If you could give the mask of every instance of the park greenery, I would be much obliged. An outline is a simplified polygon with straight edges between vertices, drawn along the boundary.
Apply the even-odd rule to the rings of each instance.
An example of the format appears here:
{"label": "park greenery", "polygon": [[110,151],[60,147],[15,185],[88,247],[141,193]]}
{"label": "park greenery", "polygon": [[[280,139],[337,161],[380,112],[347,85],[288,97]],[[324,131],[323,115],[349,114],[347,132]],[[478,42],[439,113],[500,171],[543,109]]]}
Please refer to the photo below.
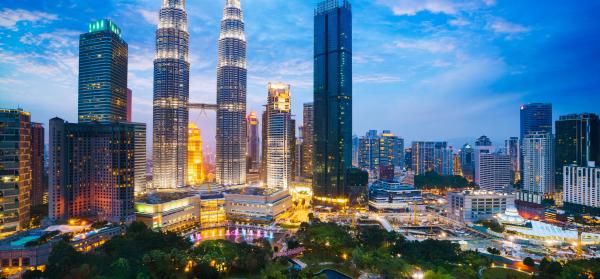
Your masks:
{"label": "park greenery", "polygon": [[[303,223],[297,233],[282,240],[288,248],[304,247],[306,252],[296,257],[308,265],[302,270],[295,270],[286,258],[272,259],[274,249],[269,241],[257,240],[251,243],[237,243],[224,240],[208,240],[195,246],[186,239],[173,233],[154,232],[141,223],[132,223],[124,235],[114,237],[103,246],[89,253],[80,253],[65,241],[58,242],[53,248],[45,271],[27,271],[23,278],[124,278],[148,279],[155,278],[262,278],[270,279],[287,278],[323,278],[315,275],[326,269],[333,269],[355,278],[363,272],[380,275],[384,278],[410,278],[414,272],[422,271],[427,279],[438,278],[478,278],[478,272],[490,266],[488,258],[472,251],[461,251],[458,245],[450,242],[437,240],[409,241],[398,233],[385,231],[377,226],[366,226],[350,227],[313,220],[309,223]],[[563,274],[592,274],[600,277],[599,261],[581,261],[565,264],[544,260],[540,265],[540,278],[560,279],[585,277],[569,277]]]}
{"label": "park greenery", "polygon": [[463,177],[458,175],[440,175],[433,171],[429,171],[422,175],[417,175],[414,179],[415,187],[419,189],[442,189],[453,188],[465,188],[470,186],[469,182]]}

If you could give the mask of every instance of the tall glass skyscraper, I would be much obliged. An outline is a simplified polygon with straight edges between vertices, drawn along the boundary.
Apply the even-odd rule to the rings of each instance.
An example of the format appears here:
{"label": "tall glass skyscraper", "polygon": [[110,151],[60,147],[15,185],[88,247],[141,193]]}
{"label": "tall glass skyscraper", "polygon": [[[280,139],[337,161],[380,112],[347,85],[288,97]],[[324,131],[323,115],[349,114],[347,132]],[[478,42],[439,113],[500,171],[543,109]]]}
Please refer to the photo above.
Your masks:
{"label": "tall glass skyscraper", "polygon": [[83,123],[94,121],[105,122],[126,121],[127,113],[127,77],[128,55],[128,46],[121,36],[121,31],[115,23],[107,19],[102,19],[89,24],[88,32],[80,35],[79,48],[78,120]]}
{"label": "tall glass skyscraper", "polygon": [[189,86],[189,69],[190,65],[188,60],[189,40],[187,14],[185,10],[185,0],[164,0],[159,13],[159,22],[156,34],[156,50],[154,64],[154,92],[153,115],[153,187],[159,189],[165,189],[185,186],[187,167],[188,118]]}
{"label": "tall glass skyscraper", "polygon": [[520,106],[520,137],[522,142],[525,136],[531,133],[537,132],[552,133],[552,104],[548,103],[532,103]]}
{"label": "tall glass skyscraper", "polygon": [[596,165],[600,165],[600,120],[597,114],[591,113],[584,113],[582,114],[573,114],[561,116],[555,123],[556,132],[555,143],[555,152],[556,176],[555,180],[557,188],[561,188],[563,180],[563,166],[576,165],[583,167],[587,167],[589,161],[594,161]]}
{"label": "tall glass skyscraper", "polygon": [[227,0],[224,8],[218,48],[217,87],[217,105],[216,152],[216,179],[218,184],[226,187],[243,185],[246,181],[246,92],[247,80],[246,57],[246,42],[244,31],[243,13],[241,9],[240,0]]}
{"label": "tall glass skyscraper", "polygon": [[319,3],[315,10],[314,23],[314,144],[313,187],[314,195],[318,197],[333,198],[347,196],[347,192],[345,188],[345,172],[351,167],[352,159],[352,21],[351,6],[348,0],[327,0]]}
{"label": "tall glass skyscraper", "polygon": [[247,134],[247,146],[248,150],[247,161],[247,172],[257,173],[260,167],[260,143],[258,131],[258,119],[256,111],[252,111],[247,117]]}
{"label": "tall glass skyscraper", "polygon": [[302,145],[302,171],[301,176],[308,178],[312,178],[313,172],[313,164],[314,142],[314,105],[311,101],[311,103],[304,103],[303,108],[303,123],[302,136],[303,140]]}

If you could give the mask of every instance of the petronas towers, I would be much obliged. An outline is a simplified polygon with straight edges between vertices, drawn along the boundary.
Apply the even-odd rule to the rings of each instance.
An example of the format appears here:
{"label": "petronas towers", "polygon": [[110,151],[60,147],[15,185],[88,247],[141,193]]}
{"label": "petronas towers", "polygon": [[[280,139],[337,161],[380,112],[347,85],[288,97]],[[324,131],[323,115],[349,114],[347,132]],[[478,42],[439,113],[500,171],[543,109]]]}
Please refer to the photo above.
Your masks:
{"label": "petronas towers", "polygon": [[167,189],[185,186],[187,155],[188,126],[189,74],[190,65],[188,60],[189,38],[187,16],[185,9],[185,0],[164,0],[159,13],[159,21],[156,33],[156,50],[154,64],[153,129],[153,189]]}
{"label": "petronas towers", "polygon": [[217,114],[216,149],[216,174],[217,184],[222,185],[227,188],[245,184],[246,180],[246,97],[247,74],[246,63],[246,44],[243,17],[239,0],[226,0],[226,5],[223,12],[218,49],[217,84],[217,103],[218,107]]}
{"label": "petronas towers", "polygon": [[[177,188],[185,186],[187,155],[189,100],[189,72],[190,66],[188,58],[189,42],[187,15],[185,8],[185,0],[164,0],[159,15],[159,21],[156,33],[156,51],[154,63],[153,140],[153,189]],[[240,0],[226,0],[221,26],[218,48],[217,83],[216,176],[217,183],[227,188],[246,184],[246,89],[247,81],[246,58],[246,44]]]}

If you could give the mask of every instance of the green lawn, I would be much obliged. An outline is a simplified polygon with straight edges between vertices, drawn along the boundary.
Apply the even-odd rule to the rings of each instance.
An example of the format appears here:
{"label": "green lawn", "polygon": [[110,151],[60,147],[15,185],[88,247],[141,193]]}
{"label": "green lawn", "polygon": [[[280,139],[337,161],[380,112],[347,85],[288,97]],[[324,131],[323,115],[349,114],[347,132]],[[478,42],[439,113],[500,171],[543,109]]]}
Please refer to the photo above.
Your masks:
{"label": "green lawn", "polygon": [[491,268],[486,270],[485,270],[483,274],[483,279],[530,279],[531,275],[521,272],[509,269],[499,268]]}

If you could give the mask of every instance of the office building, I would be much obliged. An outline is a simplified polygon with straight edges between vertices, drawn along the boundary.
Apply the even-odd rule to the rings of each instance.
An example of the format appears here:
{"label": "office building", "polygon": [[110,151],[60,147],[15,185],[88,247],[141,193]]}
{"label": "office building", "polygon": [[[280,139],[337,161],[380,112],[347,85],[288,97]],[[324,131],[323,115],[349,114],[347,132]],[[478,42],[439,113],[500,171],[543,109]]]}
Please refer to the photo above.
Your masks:
{"label": "office building", "polygon": [[203,158],[202,143],[201,132],[199,128],[193,123],[189,121],[188,136],[188,158],[187,185],[199,185],[204,183],[206,177],[205,172]]}
{"label": "office building", "polygon": [[258,173],[260,166],[260,143],[258,131],[259,122],[255,111],[252,111],[247,117],[247,133],[248,131],[247,140],[247,147],[248,151],[247,160],[247,172],[252,173]]}
{"label": "office building", "polygon": [[146,133],[146,123],[139,123],[131,122],[130,124],[134,126],[135,137],[134,152],[134,159],[135,163],[134,170],[134,193],[143,193],[147,191],[147,172],[146,174],[147,161],[146,144],[147,146]]}
{"label": "office building", "polygon": [[511,178],[511,159],[509,155],[497,153],[493,153],[491,154],[480,154],[480,181],[479,185],[480,189],[489,191],[502,192],[508,191],[512,181]]}
{"label": "office building", "polygon": [[412,170],[413,163],[412,158],[413,158],[412,153],[412,147],[407,147],[409,148],[405,148],[404,153],[404,165],[407,170]]}
{"label": "office building", "polygon": [[492,218],[498,214],[503,214],[507,208],[514,208],[515,204],[515,197],[513,194],[493,192],[491,191],[477,190],[479,191],[472,191],[452,192],[448,193],[448,218],[461,222],[468,222],[470,223]]}
{"label": "office building", "polygon": [[564,208],[569,212],[578,214],[585,213],[596,215],[600,215],[600,167],[596,167],[595,163],[590,162],[588,166],[584,166],[572,165],[563,167],[564,176],[563,185],[563,194]]}
{"label": "office building", "polygon": [[44,126],[40,123],[31,123],[31,144],[30,142],[31,150],[31,192],[30,196],[31,206],[38,206],[47,203],[47,178],[45,168],[45,141]]}
{"label": "office building", "polygon": [[297,177],[298,174],[296,170],[297,168],[298,162],[295,155],[296,154],[295,150],[296,142],[297,144],[296,133],[296,121],[294,118],[290,118],[290,125],[291,129],[289,129],[288,138],[288,146],[290,147],[291,151],[291,173],[290,175],[291,181],[295,181]]}
{"label": "office building", "polygon": [[495,150],[490,139],[487,136],[483,135],[476,140],[473,152],[474,180],[473,178],[474,183],[478,185],[480,184],[481,162],[480,160],[481,154],[490,154]]}
{"label": "office building", "polygon": [[216,160],[216,176],[217,184],[227,187],[243,186],[246,182],[246,92],[247,80],[246,57],[246,42],[244,31],[243,15],[239,0],[227,0],[224,8],[218,45],[217,90],[217,103]]}
{"label": "office building", "polygon": [[346,0],[326,0],[318,3],[314,16],[314,150],[313,173],[313,187],[314,195],[318,197],[337,198],[346,196],[344,179],[346,170],[350,168],[352,163],[352,16],[350,3]]}
{"label": "office building", "polygon": [[367,132],[365,136],[359,139],[358,164],[359,168],[371,171],[375,171],[379,169],[380,166],[391,166],[399,168],[403,168],[404,146],[404,139],[394,135],[388,130],[384,130],[381,134],[377,134],[377,130],[371,130]]}
{"label": "office building", "polygon": [[153,189],[171,189],[185,186],[187,177],[187,156],[188,124],[189,112],[188,108],[189,100],[189,72],[190,66],[188,53],[189,49],[189,38],[187,16],[184,0],[163,1],[159,14],[159,22],[156,34],[156,50],[154,64],[153,141]]}
{"label": "office building", "polygon": [[526,193],[538,195],[543,195],[555,193],[554,142],[552,134],[541,132],[534,132],[526,135],[523,141],[523,189]]}
{"label": "office building", "polygon": [[378,212],[413,212],[415,205],[423,203],[422,192],[413,186],[393,181],[385,181],[377,180],[369,186],[369,209]]}
{"label": "office building", "polygon": [[133,101],[132,97],[132,90],[128,88],[127,90],[126,103],[126,122],[132,122],[132,105]]}
{"label": "office building", "polygon": [[530,104],[521,105],[520,110],[520,138],[522,142],[527,134],[537,132],[552,133],[552,104],[548,103],[532,103]]}
{"label": "office building", "polygon": [[453,175],[453,153],[451,147],[448,147],[446,142],[432,142],[418,141],[412,143],[412,161],[413,165],[412,168],[416,175],[421,175],[433,171],[440,175]]}
{"label": "office building", "polygon": [[521,150],[519,138],[517,137],[511,137],[505,141],[505,146],[506,154],[509,156],[511,164],[511,179],[512,183],[518,183],[521,179],[521,175],[520,154]]}
{"label": "office building", "polygon": [[302,144],[302,171],[301,176],[308,178],[312,178],[313,172],[313,165],[314,143],[314,105],[311,101],[311,103],[303,103],[303,122],[302,133],[301,133],[303,141]]}
{"label": "office building", "polygon": [[288,189],[292,176],[293,166],[292,161],[295,154],[295,139],[292,141],[294,127],[291,117],[291,99],[290,85],[281,83],[269,83],[268,88],[268,94],[267,111],[268,115],[267,132],[267,188],[275,188]]}
{"label": "office building", "polygon": [[30,208],[31,204],[30,197],[32,185],[32,170],[31,129],[30,114],[20,109],[0,109],[0,144],[0,196],[1,194],[0,205],[1,210],[0,219],[0,238],[8,236],[27,228],[30,216]]}
{"label": "office building", "polygon": [[261,181],[266,183],[267,177],[267,162],[268,140],[268,109],[266,108],[262,115],[261,120],[262,118],[261,140],[262,138],[261,147],[261,152],[260,173],[260,179]]}
{"label": "office building", "polygon": [[59,118],[50,119],[49,145],[49,217],[53,220],[67,220],[74,217],[89,217],[99,221],[122,222],[128,223],[134,220],[134,200],[136,129],[136,124],[119,122],[109,123],[69,123]]}
{"label": "office building", "polygon": [[460,164],[461,168],[462,176],[466,178],[467,180],[472,181],[474,180],[474,148],[469,144],[467,143],[463,145],[463,146],[459,151],[458,153],[460,158]]}
{"label": "office building", "polygon": [[592,161],[600,165],[600,121],[598,115],[591,113],[584,113],[582,114],[573,114],[561,116],[555,123],[556,134],[555,137],[555,153],[556,175],[555,180],[558,188],[563,180],[562,177],[563,167],[572,165],[587,166],[588,161]]}
{"label": "office building", "polygon": [[125,121],[127,117],[127,89],[128,45],[123,39],[119,28],[112,20],[102,19],[88,24],[88,32],[80,35],[79,46],[78,118],[80,123],[95,121],[104,122]]}

